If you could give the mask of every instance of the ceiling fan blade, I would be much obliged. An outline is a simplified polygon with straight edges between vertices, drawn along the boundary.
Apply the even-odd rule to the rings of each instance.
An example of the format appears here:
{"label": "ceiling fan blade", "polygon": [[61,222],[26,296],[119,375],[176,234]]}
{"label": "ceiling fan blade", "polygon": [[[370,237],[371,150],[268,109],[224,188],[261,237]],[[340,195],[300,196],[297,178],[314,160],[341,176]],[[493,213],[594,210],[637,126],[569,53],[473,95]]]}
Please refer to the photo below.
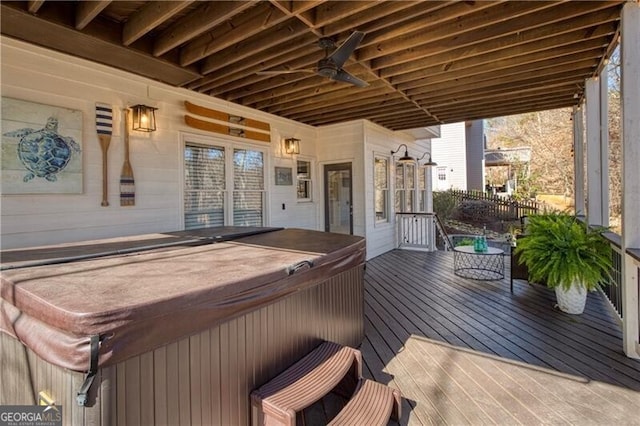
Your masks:
{"label": "ceiling fan blade", "polygon": [[280,75],[284,74],[303,73],[308,73],[315,74],[317,70],[313,69],[300,69],[296,70],[280,70],[264,71],[260,71],[256,72],[256,74],[261,75]]}
{"label": "ceiling fan blade", "polygon": [[347,72],[342,69],[341,68],[332,80],[339,81],[349,83],[355,86],[360,87],[366,87],[370,85],[367,82],[356,77]]}
{"label": "ceiling fan blade", "polygon": [[337,49],[330,54],[328,58],[334,62],[338,68],[341,68],[358,46],[364,37],[365,33],[358,31],[354,31]]}

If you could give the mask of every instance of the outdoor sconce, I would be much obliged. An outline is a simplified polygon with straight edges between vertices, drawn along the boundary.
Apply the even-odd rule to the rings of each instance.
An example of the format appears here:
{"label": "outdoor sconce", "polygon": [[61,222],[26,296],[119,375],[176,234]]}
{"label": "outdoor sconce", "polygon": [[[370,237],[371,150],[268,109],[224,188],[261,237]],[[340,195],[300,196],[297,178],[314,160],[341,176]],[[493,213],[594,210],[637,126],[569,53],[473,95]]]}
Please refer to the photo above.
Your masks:
{"label": "outdoor sconce", "polygon": [[403,163],[414,163],[415,161],[416,160],[412,157],[408,155],[408,149],[406,145],[407,144],[401,144],[395,151],[391,151],[392,155],[400,151],[400,149],[403,145],[405,147],[405,151],[403,156],[398,159],[398,162]]}
{"label": "outdoor sconce", "polygon": [[[432,160],[430,152],[429,155],[428,161],[420,166],[423,166],[428,167],[433,166],[437,166],[437,163],[433,161]],[[417,161],[419,161],[423,159],[427,154],[428,153],[424,153]]]}
{"label": "outdoor sconce", "polygon": [[284,140],[284,149],[286,154],[298,154],[300,153],[300,149],[299,142],[300,144],[300,139],[292,138],[288,138]]}
{"label": "outdoor sconce", "polygon": [[155,111],[157,108],[139,104],[130,107],[132,111],[133,115],[133,119],[132,130],[137,131],[148,132],[152,132],[156,130],[156,126]]}

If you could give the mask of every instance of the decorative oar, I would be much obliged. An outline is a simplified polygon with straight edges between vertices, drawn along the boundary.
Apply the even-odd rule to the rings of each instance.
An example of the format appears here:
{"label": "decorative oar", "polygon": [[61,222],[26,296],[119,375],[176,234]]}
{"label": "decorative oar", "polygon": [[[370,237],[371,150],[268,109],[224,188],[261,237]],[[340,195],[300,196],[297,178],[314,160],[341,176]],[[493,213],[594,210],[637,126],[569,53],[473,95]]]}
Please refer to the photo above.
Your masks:
{"label": "decorative oar", "polygon": [[108,197],[108,181],[107,152],[111,141],[112,131],[112,109],[111,105],[102,103],[96,103],[96,128],[102,152],[102,171],[103,189],[101,207],[109,206]]}
{"label": "decorative oar", "polygon": [[135,189],[133,171],[129,159],[129,110],[124,108],[124,121],[125,125],[124,138],[124,163],[122,169],[120,181],[120,206],[131,206],[135,205]]}

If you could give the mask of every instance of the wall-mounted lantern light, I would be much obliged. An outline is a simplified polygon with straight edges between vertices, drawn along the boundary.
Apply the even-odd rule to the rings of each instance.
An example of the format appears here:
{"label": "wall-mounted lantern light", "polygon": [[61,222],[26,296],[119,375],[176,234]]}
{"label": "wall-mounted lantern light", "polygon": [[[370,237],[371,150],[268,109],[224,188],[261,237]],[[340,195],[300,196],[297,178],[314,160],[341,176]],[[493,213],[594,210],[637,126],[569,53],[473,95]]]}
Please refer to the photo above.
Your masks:
{"label": "wall-mounted lantern light", "polygon": [[134,131],[151,132],[156,131],[156,126],[155,111],[157,108],[139,104],[131,107],[133,118],[132,128]]}
{"label": "wall-mounted lantern light", "polygon": [[416,160],[412,157],[408,155],[408,149],[406,145],[407,144],[401,144],[395,151],[391,151],[392,155],[400,151],[400,148],[404,146],[405,150],[403,156],[398,159],[398,162],[403,163],[414,163],[415,161]]}
{"label": "wall-mounted lantern light", "polygon": [[288,138],[284,140],[284,150],[286,154],[291,154],[291,155],[300,153],[300,139],[292,138]]}
{"label": "wall-mounted lantern light", "polygon": [[432,162],[431,154],[429,153],[425,153],[417,160],[418,162],[421,160],[428,154],[429,156],[428,161],[425,163],[421,164],[421,166],[429,167],[432,166],[437,166],[437,163],[433,161]]}

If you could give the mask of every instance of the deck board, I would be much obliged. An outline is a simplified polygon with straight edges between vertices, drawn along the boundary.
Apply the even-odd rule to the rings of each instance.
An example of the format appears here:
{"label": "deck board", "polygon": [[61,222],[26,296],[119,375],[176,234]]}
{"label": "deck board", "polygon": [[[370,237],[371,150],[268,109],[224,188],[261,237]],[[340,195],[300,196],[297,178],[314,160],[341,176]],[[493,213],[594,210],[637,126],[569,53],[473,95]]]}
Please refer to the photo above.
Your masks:
{"label": "deck board", "polygon": [[514,284],[514,294],[509,292],[508,261],[505,279],[498,281],[477,281],[458,277],[453,274],[453,255],[446,252],[428,253],[404,250],[395,250],[368,261],[365,277],[365,339],[361,347],[365,363],[365,373],[378,381],[400,389],[404,395],[402,424],[640,424],[640,361],[627,358],[623,353],[620,324],[599,293],[589,293],[585,314],[578,316],[565,314],[554,308],[555,296],[551,290],[518,280]]}

